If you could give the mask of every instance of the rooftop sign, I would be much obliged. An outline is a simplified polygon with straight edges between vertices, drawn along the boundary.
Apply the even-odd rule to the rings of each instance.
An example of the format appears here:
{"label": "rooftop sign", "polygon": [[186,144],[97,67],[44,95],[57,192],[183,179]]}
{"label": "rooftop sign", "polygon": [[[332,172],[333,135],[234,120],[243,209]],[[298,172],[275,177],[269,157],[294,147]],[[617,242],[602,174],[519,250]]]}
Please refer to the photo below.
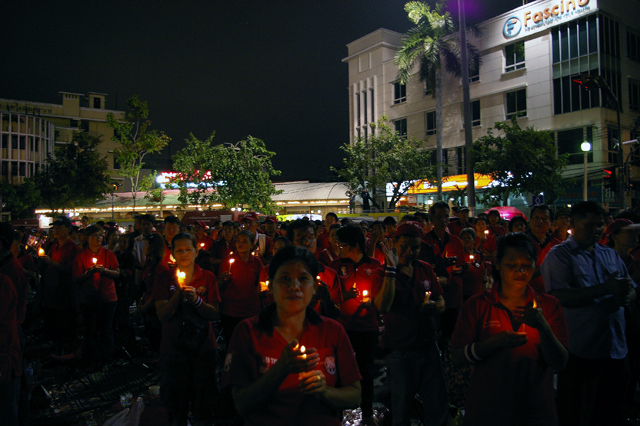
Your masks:
{"label": "rooftop sign", "polygon": [[593,11],[597,9],[597,0],[552,0],[544,2],[538,2],[516,9],[514,14],[508,17],[503,23],[502,33],[505,38],[509,39],[524,35],[528,32],[536,31],[546,27],[558,25],[589,11]]}

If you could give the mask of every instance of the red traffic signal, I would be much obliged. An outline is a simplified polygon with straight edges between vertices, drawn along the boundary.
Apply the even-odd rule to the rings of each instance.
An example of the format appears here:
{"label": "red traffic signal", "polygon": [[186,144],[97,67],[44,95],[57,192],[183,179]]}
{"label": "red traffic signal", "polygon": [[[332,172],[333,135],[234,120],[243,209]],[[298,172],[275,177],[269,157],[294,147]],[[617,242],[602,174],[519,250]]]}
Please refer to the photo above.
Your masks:
{"label": "red traffic signal", "polygon": [[610,189],[610,190],[615,192],[617,189],[616,168],[607,169],[603,168],[602,170],[606,173],[603,177],[603,184],[604,188]]}

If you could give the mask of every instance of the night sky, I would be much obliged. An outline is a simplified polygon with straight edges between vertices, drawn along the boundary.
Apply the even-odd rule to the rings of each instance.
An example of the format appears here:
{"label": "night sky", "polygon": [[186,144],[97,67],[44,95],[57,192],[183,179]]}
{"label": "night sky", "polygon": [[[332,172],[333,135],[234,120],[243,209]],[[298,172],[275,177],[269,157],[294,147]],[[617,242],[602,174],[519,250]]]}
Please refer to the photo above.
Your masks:
{"label": "night sky", "polygon": [[[249,135],[262,139],[270,150],[275,151],[274,166],[283,172],[276,180],[331,180],[329,168],[341,164],[342,151],[337,148],[348,141],[348,68],[341,60],[347,56],[346,44],[382,27],[404,33],[411,25],[403,9],[405,0],[294,0],[100,1],[52,1],[2,0],[0,7],[0,37],[4,57],[0,69],[0,98],[61,104],[60,91],[83,93],[93,92],[108,93],[107,109],[124,109],[126,99],[135,94],[148,101],[154,128],[165,131],[172,139],[171,146],[163,151],[162,157],[167,159],[182,147],[190,132],[202,140],[215,131],[217,143],[238,141]],[[468,21],[481,21],[522,5],[522,0],[465,0],[475,2],[472,8],[480,12],[467,17]]]}

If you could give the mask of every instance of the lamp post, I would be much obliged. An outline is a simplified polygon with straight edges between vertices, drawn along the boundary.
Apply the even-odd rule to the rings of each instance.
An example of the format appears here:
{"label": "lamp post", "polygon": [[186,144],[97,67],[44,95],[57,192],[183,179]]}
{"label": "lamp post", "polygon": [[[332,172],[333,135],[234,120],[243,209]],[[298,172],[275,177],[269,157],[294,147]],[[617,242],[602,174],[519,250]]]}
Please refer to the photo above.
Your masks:
{"label": "lamp post", "polygon": [[588,189],[587,183],[588,177],[587,165],[588,161],[588,154],[591,149],[591,144],[586,141],[581,144],[581,148],[584,154],[584,172],[583,195],[583,201],[587,201],[588,197],[587,195]]}

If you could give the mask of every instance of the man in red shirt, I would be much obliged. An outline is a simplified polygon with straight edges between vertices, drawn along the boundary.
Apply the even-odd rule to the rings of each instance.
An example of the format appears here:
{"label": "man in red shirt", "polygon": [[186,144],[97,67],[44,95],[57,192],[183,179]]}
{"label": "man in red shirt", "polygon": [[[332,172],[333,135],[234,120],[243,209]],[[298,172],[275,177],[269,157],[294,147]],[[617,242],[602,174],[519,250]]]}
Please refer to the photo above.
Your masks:
{"label": "man in red shirt", "polygon": [[263,264],[268,264],[270,260],[273,246],[273,240],[265,234],[259,232],[258,228],[260,224],[257,214],[254,212],[249,212],[242,217],[242,224],[244,229],[252,233],[255,239],[254,244],[252,248],[252,252],[254,255],[259,257]]}
{"label": "man in red shirt", "polygon": [[458,220],[455,221],[453,220],[450,221],[448,227],[450,233],[455,236],[460,237],[460,233],[464,228],[468,228],[475,229],[469,220],[469,208],[465,206],[460,206],[457,213]]}
{"label": "man in red shirt", "polygon": [[438,279],[428,263],[418,260],[424,234],[424,230],[417,222],[405,221],[398,225],[393,243],[387,242],[384,246],[387,258],[386,268],[388,277],[382,283],[378,280],[379,288],[374,288],[374,303],[382,314],[385,326],[385,331],[382,337],[382,346],[389,353],[385,358],[388,371],[389,389],[391,394],[393,421],[395,425],[409,425],[410,411],[416,393],[420,394],[425,414],[426,424],[433,425],[444,425],[448,412],[447,395],[437,344],[434,316],[445,311],[445,305]]}
{"label": "man in red shirt", "polygon": [[42,305],[46,329],[50,338],[55,343],[55,357],[61,359],[73,359],[73,344],[76,338],[76,295],[75,288],[72,282],[72,269],[75,257],[80,250],[70,238],[71,220],[65,216],[60,216],[52,223],[52,232],[55,239],[46,249],[46,254],[40,257],[40,261],[46,265],[43,275]]}
{"label": "man in red shirt", "polygon": [[533,207],[531,211],[530,229],[524,233],[529,236],[534,243],[537,252],[536,267],[532,278],[530,284],[533,288],[542,293],[546,293],[545,285],[541,274],[540,269],[545,257],[552,247],[562,242],[553,238],[549,233],[551,222],[553,220],[552,213],[547,205],[538,205]]}
{"label": "man in red shirt", "polygon": [[329,231],[330,227],[334,224],[340,224],[340,223],[336,214],[330,211],[325,217],[324,227],[321,232],[317,234],[317,248],[319,252],[330,246],[330,244],[328,239],[329,235]]}
{"label": "man in red shirt", "polygon": [[462,285],[462,281],[460,276],[464,262],[464,249],[461,240],[448,232],[447,228],[449,213],[449,206],[443,202],[435,202],[430,209],[430,213],[434,227],[430,232],[426,234],[424,241],[433,247],[434,254],[440,256],[445,262],[449,277],[439,276],[440,282],[444,291],[444,297],[446,308],[441,317],[441,327],[443,338],[448,339],[453,332],[455,325],[463,299]]}
{"label": "man in red shirt", "polygon": [[362,408],[363,422],[374,423],[372,406],[373,398],[373,352],[378,340],[378,311],[376,305],[372,303],[373,289],[382,286],[378,282],[383,280],[383,269],[379,261],[369,257],[365,253],[365,240],[363,230],[356,224],[348,224],[338,229],[337,234],[340,250],[340,258],[331,264],[331,268],[337,271],[339,276],[341,293],[340,314],[337,320],[344,326],[356,354],[356,358],[362,378]]}

